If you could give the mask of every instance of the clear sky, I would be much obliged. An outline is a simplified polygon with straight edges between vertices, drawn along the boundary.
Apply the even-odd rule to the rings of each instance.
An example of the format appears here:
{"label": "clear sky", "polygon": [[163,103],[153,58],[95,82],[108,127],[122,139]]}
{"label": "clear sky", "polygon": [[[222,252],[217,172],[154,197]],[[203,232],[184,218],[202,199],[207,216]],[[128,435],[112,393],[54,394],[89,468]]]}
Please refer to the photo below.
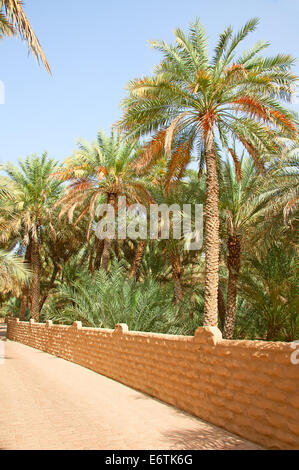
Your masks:
{"label": "clear sky", "polygon": [[[250,17],[257,16],[261,19],[258,29],[245,44],[249,46],[258,39],[271,41],[270,54],[285,52],[299,58],[298,34],[299,0],[152,0],[145,2],[138,0],[25,0],[24,9],[40,40],[52,69],[53,77],[49,76],[43,67],[38,66],[33,56],[28,57],[26,47],[20,40],[6,39],[0,43],[1,68],[0,77],[6,88],[6,100],[4,105],[0,105],[0,162],[13,161],[30,154],[48,151],[51,157],[62,160],[69,155],[76,146],[77,137],[94,140],[99,127],[108,132],[110,127],[121,115],[119,104],[125,93],[125,85],[130,79],[151,73],[154,65],[159,62],[159,52],[149,49],[148,40],[153,39],[173,40],[173,29],[178,26],[185,29],[190,21],[199,16],[209,35],[211,47],[215,44],[218,35],[228,24],[239,29]],[[299,76],[299,63],[294,69]]]}

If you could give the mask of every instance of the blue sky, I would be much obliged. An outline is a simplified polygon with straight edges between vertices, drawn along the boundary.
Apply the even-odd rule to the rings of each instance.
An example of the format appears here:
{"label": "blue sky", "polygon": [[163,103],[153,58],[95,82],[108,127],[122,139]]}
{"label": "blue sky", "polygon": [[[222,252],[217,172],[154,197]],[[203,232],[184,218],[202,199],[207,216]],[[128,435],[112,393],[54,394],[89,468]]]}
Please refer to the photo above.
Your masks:
{"label": "blue sky", "polygon": [[[258,29],[246,43],[247,47],[260,38],[271,42],[268,54],[283,52],[299,57],[298,34],[299,0],[151,0],[145,3],[138,0],[83,0],[26,0],[24,8],[40,40],[52,69],[53,77],[49,76],[43,68],[38,66],[34,58],[28,55],[26,47],[20,40],[6,39],[0,43],[1,70],[0,77],[6,88],[6,103],[0,106],[0,162],[13,161],[30,154],[48,151],[51,157],[62,160],[69,155],[76,146],[76,140],[80,137],[90,140],[94,139],[99,128],[109,132],[110,127],[121,115],[119,104],[125,93],[125,85],[130,79],[150,73],[160,57],[159,53],[149,48],[148,40],[153,39],[173,40],[173,29],[178,26],[185,29],[190,21],[199,16],[209,35],[211,47],[215,44],[218,35],[228,24],[239,29],[250,17],[257,16],[261,19]],[[299,63],[294,69],[299,76]]]}

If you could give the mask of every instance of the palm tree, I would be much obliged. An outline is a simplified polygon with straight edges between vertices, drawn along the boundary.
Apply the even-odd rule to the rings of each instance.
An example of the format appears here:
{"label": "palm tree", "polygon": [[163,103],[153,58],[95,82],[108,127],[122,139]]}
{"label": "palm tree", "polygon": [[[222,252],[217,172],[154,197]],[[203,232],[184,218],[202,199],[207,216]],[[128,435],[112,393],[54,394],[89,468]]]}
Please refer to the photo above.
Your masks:
{"label": "palm tree", "polygon": [[[193,148],[199,148],[201,156],[201,162],[205,162],[207,179],[206,184],[206,207],[205,230],[206,246],[205,291],[205,314],[204,325],[217,326],[217,305],[219,254],[219,219],[218,206],[219,196],[218,173],[219,147],[228,148],[232,138],[236,139],[246,150],[252,158],[259,172],[264,173],[262,154],[273,153],[277,148],[275,136],[277,129],[282,130],[286,136],[293,136],[295,129],[293,122],[293,115],[280,104],[281,99],[290,100],[297,77],[290,70],[294,60],[291,56],[283,54],[265,58],[258,54],[270,44],[260,41],[238,58],[235,49],[247,35],[256,29],[259,20],[255,18],[247,22],[235,36],[230,26],[221,34],[212,59],[209,59],[206,33],[198,20],[191,24],[187,36],[180,28],[175,31],[176,45],[153,41],[152,46],[163,53],[163,60],[156,68],[153,77],[132,80],[128,85],[128,96],[123,102],[124,114],[117,126],[133,137],[145,136],[151,133],[155,133],[144,149],[137,164],[137,170],[143,170],[155,162],[164,150],[169,157],[168,183],[174,178],[181,177],[190,159]],[[238,169],[239,161],[235,157],[235,164]]]}
{"label": "palm tree", "polygon": [[41,242],[41,259],[43,259],[42,269],[43,273],[42,284],[42,296],[40,306],[41,309],[51,291],[52,291],[58,281],[58,278],[63,271],[64,267],[72,257],[76,256],[81,251],[85,241],[86,235],[86,229],[87,225],[86,220],[82,220],[80,224],[75,227],[66,221],[59,218],[59,209],[54,209],[51,217],[53,220],[52,225],[55,225],[55,230],[42,231],[40,240]]}
{"label": "palm tree", "polygon": [[[167,164],[167,159],[166,155],[162,155],[161,159],[156,162],[155,166],[151,168],[149,172],[145,174],[145,179],[147,186],[151,189],[158,187],[162,190],[165,185],[165,180]],[[129,279],[133,278],[137,278],[142,260],[145,250],[147,242],[146,240],[140,240],[137,247],[134,258],[129,275]],[[153,195],[153,191],[150,191],[152,195]]]}
{"label": "palm tree", "polygon": [[236,306],[237,286],[240,268],[241,268],[241,257],[244,246],[248,245],[250,236],[256,226],[257,221],[262,217],[271,201],[269,194],[264,194],[261,188],[263,184],[263,180],[256,170],[254,164],[251,159],[242,157],[240,163],[239,171],[237,174],[230,160],[223,163],[221,172],[220,195],[220,211],[222,223],[220,229],[221,237],[226,245],[227,253],[226,261],[228,270],[227,301],[223,333],[224,339],[232,339],[234,333],[236,314]]}
{"label": "palm tree", "polygon": [[[136,177],[134,165],[138,149],[137,141],[124,141],[120,136],[113,133],[109,137],[100,131],[96,142],[89,143],[80,141],[78,150],[74,152],[73,156],[67,160],[64,166],[53,175],[63,181],[70,181],[70,185],[67,190],[65,195],[59,203],[64,206],[61,212],[61,216],[67,213],[71,222],[75,209],[79,209],[79,215],[75,221],[76,225],[85,215],[89,216],[90,221],[86,239],[89,239],[92,226],[95,219],[98,204],[105,202],[113,206],[116,214],[118,210],[118,196],[126,196],[128,203],[142,202],[151,200],[150,195],[140,180]],[[112,239],[105,238],[103,247],[97,247],[102,250],[101,259],[101,267],[106,270],[108,269]]]}
{"label": "palm tree", "polygon": [[22,7],[22,2],[19,0],[0,0],[0,37],[5,35],[6,36],[19,35],[28,44],[29,52],[32,52],[35,56],[38,62],[42,62],[49,73],[51,73],[51,70],[44,53],[31,25]]}
{"label": "palm tree", "polygon": [[51,223],[51,214],[53,211],[53,206],[61,192],[61,184],[58,180],[49,179],[58,163],[48,157],[46,152],[41,157],[33,155],[19,161],[19,168],[10,163],[4,166],[4,170],[13,182],[18,194],[19,212],[18,210],[19,231],[22,237],[22,242],[26,247],[25,259],[30,263],[32,272],[31,295],[31,314],[33,319],[38,320],[40,308],[40,255],[41,233],[46,227],[46,223],[48,229],[54,230],[54,226]]}

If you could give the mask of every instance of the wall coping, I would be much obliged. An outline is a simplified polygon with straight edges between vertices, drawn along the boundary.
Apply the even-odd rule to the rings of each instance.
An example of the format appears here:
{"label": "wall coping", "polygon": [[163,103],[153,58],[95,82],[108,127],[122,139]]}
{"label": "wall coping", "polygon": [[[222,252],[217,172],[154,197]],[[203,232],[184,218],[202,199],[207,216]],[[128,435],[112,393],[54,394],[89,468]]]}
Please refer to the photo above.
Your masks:
{"label": "wall coping", "polygon": [[74,321],[72,325],[53,324],[52,320],[48,320],[44,323],[36,322],[32,319],[28,321],[22,321],[18,318],[10,316],[7,317],[7,322],[11,321],[17,323],[33,326],[52,328],[75,329],[83,331],[88,331],[108,333],[118,336],[124,335],[146,337],[159,339],[176,341],[193,342],[199,345],[210,345],[223,347],[227,346],[239,348],[252,349],[259,351],[287,351],[292,348],[294,342],[274,342],[258,340],[229,340],[223,339],[221,331],[216,327],[198,327],[193,336],[168,334],[160,333],[129,330],[128,325],[124,323],[120,324],[116,324],[114,329],[87,327],[83,327],[81,321]]}

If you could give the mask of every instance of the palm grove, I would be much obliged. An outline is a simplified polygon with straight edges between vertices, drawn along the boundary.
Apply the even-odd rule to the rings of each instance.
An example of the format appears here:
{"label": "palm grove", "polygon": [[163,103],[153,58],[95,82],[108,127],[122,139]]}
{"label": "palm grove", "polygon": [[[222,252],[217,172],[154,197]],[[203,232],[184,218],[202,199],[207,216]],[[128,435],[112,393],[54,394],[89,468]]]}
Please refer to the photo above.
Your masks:
{"label": "palm grove", "polygon": [[[127,85],[127,95],[122,102],[123,116],[109,136],[100,131],[93,142],[80,141],[73,153],[62,165],[45,154],[28,156],[17,165],[3,164],[0,180],[1,270],[0,288],[2,313],[43,321],[49,319],[67,324],[80,319],[85,326],[113,328],[117,322],[127,323],[130,329],[178,334],[193,334],[198,325],[219,326],[224,337],[291,341],[299,337],[297,237],[298,221],[298,123],[289,105],[294,94],[297,78],[292,72],[293,58],[282,53],[271,58],[263,53],[270,44],[261,41],[239,54],[243,40],[257,27],[258,19],[251,19],[237,34],[229,27],[219,37],[213,56],[209,56],[206,32],[198,20],[191,24],[187,33],[177,28],[173,45],[156,40],[151,45],[162,53],[162,59],[151,76],[134,79]],[[97,239],[94,226],[101,219],[98,209],[101,203],[110,203],[118,213],[118,196],[126,196],[127,205],[138,203],[148,206],[152,203],[204,204],[204,242],[201,251],[184,250],[184,239],[130,240]],[[6,1],[2,9],[1,26],[3,34],[13,34],[22,22],[12,21],[15,2]],[[50,69],[38,43],[25,37],[36,56]]]}

